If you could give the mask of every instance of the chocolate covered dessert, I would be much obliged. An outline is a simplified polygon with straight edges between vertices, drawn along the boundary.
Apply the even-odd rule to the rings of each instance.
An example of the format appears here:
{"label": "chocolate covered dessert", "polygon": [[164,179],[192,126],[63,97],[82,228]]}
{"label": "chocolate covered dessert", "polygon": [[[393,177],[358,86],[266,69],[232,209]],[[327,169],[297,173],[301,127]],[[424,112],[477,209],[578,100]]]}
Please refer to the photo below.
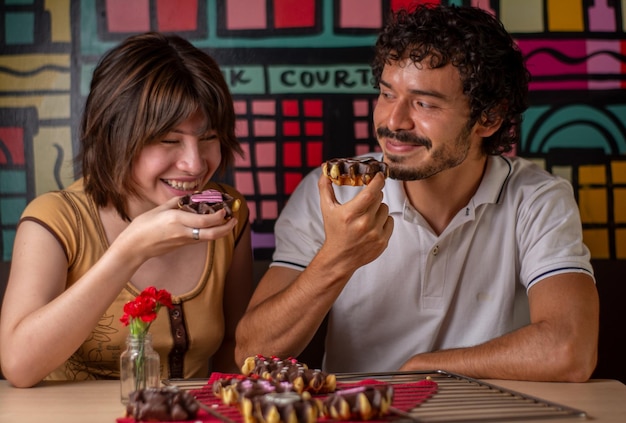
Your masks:
{"label": "chocolate covered dessert", "polygon": [[374,177],[377,173],[382,172],[387,178],[389,175],[389,170],[387,164],[366,156],[365,158],[337,158],[329,160],[322,165],[322,172],[337,185],[345,185],[358,186],[367,185]]}
{"label": "chocolate covered dessert", "polygon": [[267,358],[261,355],[246,358],[242,370],[242,374],[247,375],[256,375],[265,379],[281,382],[288,382],[292,384],[295,391],[299,393],[306,392],[313,394],[319,394],[333,392],[336,387],[336,378],[334,374],[328,374],[318,369],[309,369],[307,365],[293,358],[281,359],[277,357],[273,357]]}
{"label": "chocolate covered dessert", "polygon": [[393,386],[386,384],[384,385],[377,385],[361,386],[337,391],[325,400],[323,406],[323,414],[328,417],[338,420],[369,420],[382,417],[388,414],[393,400]]}
{"label": "chocolate covered dessert", "polygon": [[179,208],[186,211],[199,214],[212,214],[222,209],[226,209],[226,218],[232,217],[233,213],[239,209],[240,203],[240,199],[234,199],[231,195],[216,190],[210,189],[204,191],[185,196],[181,198],[178,204]]}
{"label": "chocolate covered dessert", "polygon": [[129,402],[126,409],[127,417],[131,417],[138,421],[182,421],[195,419],[199,409],[199,406],[195,398],[187,392],[174,387],[167,387],[165,388],[151,388],[143,389],[132,392],[129,396]]}

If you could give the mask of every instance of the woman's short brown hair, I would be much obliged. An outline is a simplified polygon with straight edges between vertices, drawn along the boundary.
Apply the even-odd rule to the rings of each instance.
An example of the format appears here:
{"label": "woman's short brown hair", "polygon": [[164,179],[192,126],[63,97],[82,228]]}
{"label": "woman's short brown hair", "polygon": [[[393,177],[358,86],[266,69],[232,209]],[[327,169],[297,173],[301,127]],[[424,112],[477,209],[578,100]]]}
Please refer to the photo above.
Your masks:
{"label": "woman's short brown hair", "polygon": [[94,72],[80,127],[80,150],[77,160],[81,163],[86,193],[101,207],[111,203],[124,219],[129,219],[126,207],[127,198],[136,193],[132,179],[132,165],[145,145],[161,139],[177,125],[199,110],[206,117],[206,131],[215,130],[220,140],[222,158],[218,171],[222,174],[234,161],[234,153],[243,154],[235,135],[235,116],[232,97],[219,67],[210,56],[179,36],[156,33],[147,33],[130,37],[102,57]]}

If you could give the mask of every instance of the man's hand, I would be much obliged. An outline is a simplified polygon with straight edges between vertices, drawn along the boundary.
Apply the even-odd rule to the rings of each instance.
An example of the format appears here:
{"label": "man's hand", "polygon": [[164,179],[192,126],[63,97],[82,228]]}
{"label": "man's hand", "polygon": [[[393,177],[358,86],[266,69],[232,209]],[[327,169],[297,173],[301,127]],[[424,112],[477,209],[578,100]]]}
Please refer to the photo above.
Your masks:
{"label": "man's hand", "polygon": [[326,254],[339,255],[345,258],[346,268],[351,273],[360,267],[376,259],[386,248],[394,227],[393,219],[389,215],[388,206],[382,202],[385,180],[383,174],[377,174],[371,182],[351,200],[341,205],[335,197],[332,183],[325,175],[320,176],[318,183],[320,195],[320,204],[324,225],[326,239],[321,251]]}

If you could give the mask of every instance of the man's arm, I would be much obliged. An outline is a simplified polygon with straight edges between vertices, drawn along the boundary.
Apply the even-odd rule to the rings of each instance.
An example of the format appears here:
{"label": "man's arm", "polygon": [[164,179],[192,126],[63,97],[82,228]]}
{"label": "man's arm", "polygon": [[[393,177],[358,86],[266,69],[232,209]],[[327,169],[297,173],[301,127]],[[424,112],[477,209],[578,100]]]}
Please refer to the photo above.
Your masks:
{"label": "man's arm", "polygon": [[236,336],[237,343],[235,357],[240,366],[246,357],[258,354],[286,357],[299,355],[312,338],[335,301],[356,269],[372,261],[385,250],[393,229],[393,220],[388,214],[388,207],[382,202],[384,181],[383,175],[378,175],[351,200],[343,204],[337,203],[330,180],[322,175],[319,179],[320,205],[324,223],[325,240],[319,251],[303,272],[279,266],[270,267],[257,287],[245,315],[238,324]]}
{"label": "man's arm", "polygon": [[599,298],[593,279],[586,273],[566,273],[549,277],[535,284],[529,291],[529,299],[531,323],[515,331],[474,347],[446,350],[415,355],[402,366],[401,370],[425,370],[440,369],[476,378],[546,381],[583,382],[589,379],[596,365],[599,324]]}

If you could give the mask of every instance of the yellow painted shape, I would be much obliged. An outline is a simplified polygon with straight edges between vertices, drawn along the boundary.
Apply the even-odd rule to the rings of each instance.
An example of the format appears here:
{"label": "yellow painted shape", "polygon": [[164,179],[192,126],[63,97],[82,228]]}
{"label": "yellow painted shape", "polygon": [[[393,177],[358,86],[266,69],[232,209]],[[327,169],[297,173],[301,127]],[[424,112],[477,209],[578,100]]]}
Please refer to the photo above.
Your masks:
{"label": "yellow painted shape", "polygon": [[44,8],[50,13],[51,17],[50,21],[51,23],[51,37],[53,42],[71,42],[71,30],[70,7],[70,0],[46,0]]}
{"label": "yellow painted shape", "polygon": [[614,223],[626,223],[626,188],[615,188],[613,192],[614,196]]}
{"label": "yellow painted shape", "polygon": [[583,240],[586,245],[589,249],[591,254],[591,258],[596,259],[606,259],[610,258],[609,248],[608,233],[606,229],[587,229],[583,231]]}
{"label": "yellow painted shape", "polygon": [[72,144],[71,128],[68,126],[60,126],[56,127],[46,127],[40,128],[38,135],[33,138],[33,151],[35,166],[35,185],[36,195],[59,189],[54,174],[54,167],[59,155],[59,147],[63,153],[63,159],[60,174],[61,181],[64,187],[69,186],[74,179],[73,163],[72,162],[74,155]]}
{"label": "yellow painted shape", "polygon": [[548,30],[551,32],[582,32],[584,29],[584,22],[583,15],[582,0],[547,0],[548,26]]}
{"label": "yellow painted shape", "polygon": [[71,79],[69,69],[67,73],[50,70],[44,70],[34,75],[25,77],[12,75],[3,75],[0,79],[0,91],[27,92],[39,91],[43,90],[50,91],[59,91],[68,92],[71,88]]}
{"label": "yellow painted shape", "polygon": [[616,229],[615,233],[616,251],[616,259],[626,259],[626,229]]}
{"label": "yellow painted shape", "polygon": [[543,5],[543,0],[527,0],[523,1],[517,0],[500,0],[500,5],[499,18],[508,31],[514,33],[543,33],[545,30],[544,26]]}
{"label": "yellow painted shape", "polygon": [[595,184],[599,184],[606,185],[606,169],[604,165],[584,165],[579,167],[578,180],[579,185]]}
{"label": "yellow painted shape", "polygon": [[42,96],[0,96],[0,107],[7,107],[11,108],[20,107],[37,107],[39,120],[56,119],[70,119],[70,93],[57,95],[53,94]]}
{"label": "yellow painted shape", "polygon": [[16,54],[14,55],[0,55],[0,66],[9,68],[16,71],[23,72],[31,72],[41,67],[48,65],[52,65],[66,68],[69,73],[71,62],[71,56],[68,54]]}
{"label": "yellow painted shape", "polygon": [[607,223],[607,196],[605,188],[583,188],[585,187],[579,189],[579,207],[582,223]]}
{"label": "yellow painted shape", "polygon": [[611,164],[612,179],[614,183],[622,184],[626,183],[626,161],[613,161]]}

